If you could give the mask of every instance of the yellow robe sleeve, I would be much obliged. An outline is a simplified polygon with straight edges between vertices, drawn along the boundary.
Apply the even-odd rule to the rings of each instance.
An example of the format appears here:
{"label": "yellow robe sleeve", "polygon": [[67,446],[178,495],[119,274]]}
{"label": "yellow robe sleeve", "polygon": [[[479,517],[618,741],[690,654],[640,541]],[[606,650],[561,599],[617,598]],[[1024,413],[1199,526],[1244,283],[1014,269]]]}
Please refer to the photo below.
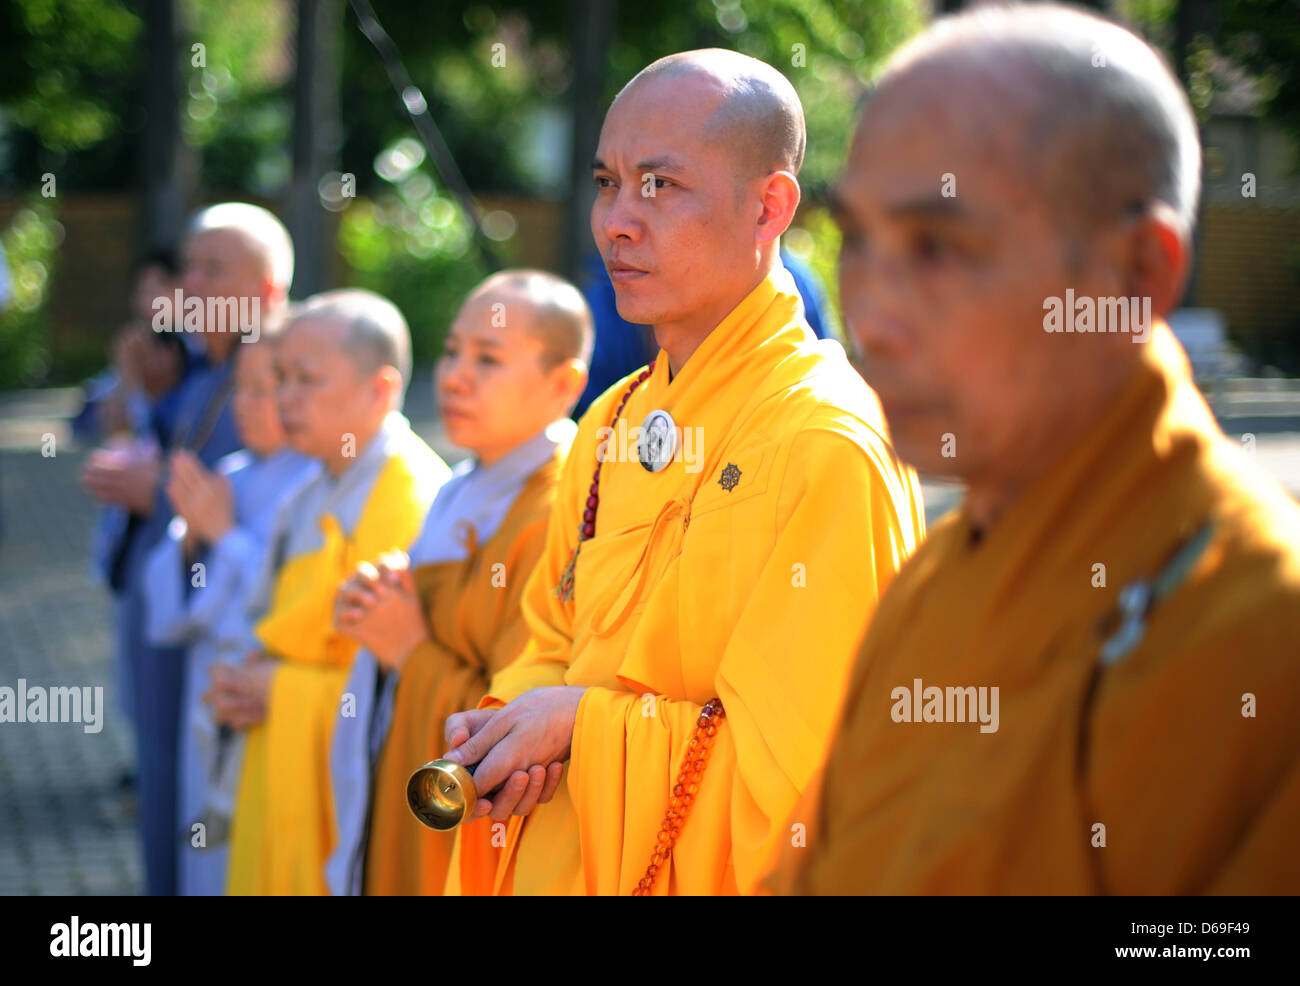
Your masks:
{"label": "yellow robe sleeve", "polygon": [[[713,681],[727,713],[668,869],[660,871],[655,892],[709,892],[717,886],[751,894],[782,845],[799,833],[788,817],[823,758],[855,649],[876,602],[909,548],[898,519],[910,513],[894,504],[879,466],[861,447],[830,430],[813,429],[795,438],[773,516],[779,535],[761,572],[719,572],[717,577],[754,585]],[[629,894],[644,874],[701,706],[604,688],[588,688],[576,718],[569,786],[579,821],[586,891],[595,894]]]}

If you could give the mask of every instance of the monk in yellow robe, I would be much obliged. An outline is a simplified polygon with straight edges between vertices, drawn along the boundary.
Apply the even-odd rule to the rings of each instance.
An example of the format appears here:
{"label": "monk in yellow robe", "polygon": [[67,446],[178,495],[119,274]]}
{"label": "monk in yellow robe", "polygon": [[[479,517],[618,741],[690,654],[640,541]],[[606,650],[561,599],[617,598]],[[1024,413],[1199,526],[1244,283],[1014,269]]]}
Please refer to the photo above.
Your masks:
{"label": "monk in yellow robe", "polygon": [[335,593],[360,562],[409,545],[449,469],[411,429],[399,410],[410,367],[410,341],[405,321],[394,305],[368,291],[329,292],[308,300],[288,324],[276,353],[280,415],[291,446],[323,462],[319,474],[285,502],[267,561],[264,612],[255,628],[262,649],[242,665],[219,665],[213,672],[212,702],[217,720],[249,732],[232,822],[228,891],[233,894],[321,894],[326,890],[322,868],[335,839],[328,767],[330,736],[339,708],[350,704],[342,689],[358,646],[332,626]]}
{"label": "monk in yellow robe", "polygon": [[480,701],[493,674],[517,658],[529,636],[520,608],[523,586],[540,557],[562,464],[576,427],[566,416],[585,388],[593,334],[591,314],[577,287],[542,271],[512,270],[493,275],[470,294],[451,326],[434,374],[437,402],[448,438],[471,453],[441,488],[417,538],[404,555],[375,567],[365,565],[339,592],[336,626],[364,646],[355,663],[345,692],[357,696],[357,715],[337,719],[331,761],[339,840],[325,870],[333,894],[439,895],[445,886],[455,834],[426,829],[408,809],[405,786],[413,769],[441,754],[446,716]]}
{"label": "monk in yellow robe", "polygon": [[[824,773],[792,818],[809,826],[806,848],[788,848],[771,886],[796,893],[1110,894],[1289,893],[1300,891],[1300,727],[1293,710],[1300,706],[1300,509],[1221,432],[1192,380],[1185,354],[1163,320],[1185,290],[1198,189],[1200,150],[1190,103],[1162,61],[1142,40],[1101,18],[1065,8],[1036,5],[978,11],[942,21],[894,57],[863,113],[836,198],[844,239],[841,276],[845,314],[902,455],[921,469],[965,480],[967,496],[904,567],[879,606],[857,661],[844,713]],[[939,187],[944,174],[955,177],[955,197]]]}
{"label": "monk in yellow robe", "polygon": [[606,116],[593,169],[598,192],[590,221],[625,320],[653,326],[660,349],[652,367],[615,384],[585,413],[564,471],[542,558],[524,591],[523,608],[533,635],[519,661],[496,676],[481,707],[448,719],[450,757],[477,766],[478,808],[498,825],[463,825],[448,891],[470,893],[713,894],[752,891],[789,831],[784,821],[824,755],[851,657],[876,599],[924,532],[918,485],[888,443],[879,405],[835,343],[816,343],[777,247],[797,208],[805,126],[797,95],[779,71],[735,52],[714,50],[673,55],[648,67],[623,90]]}

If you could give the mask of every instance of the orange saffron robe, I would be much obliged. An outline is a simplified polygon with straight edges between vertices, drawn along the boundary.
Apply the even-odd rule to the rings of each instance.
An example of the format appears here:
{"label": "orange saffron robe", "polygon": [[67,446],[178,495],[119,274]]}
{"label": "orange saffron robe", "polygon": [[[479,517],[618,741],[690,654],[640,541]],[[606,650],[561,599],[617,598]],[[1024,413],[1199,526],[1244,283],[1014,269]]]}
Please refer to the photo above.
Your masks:
{"label": "orange saffron robe", "polygon": [[[635,391],[613,433],[609,425],[632,377],[611,387],[584,415],[566,465],[542,558],[525,590],[523,608],[533,635],[520,659],[495,677],[482,707],[501,705],[535,686],[585,685],[564,782],[554,800],[496,830],[484,819],[460,830],[448,893],[628,894],[645,873],[696,718],[709,698],[721,697],[727,714],[674,854],[660,872],[656,894],[752,893],[787,833],[785,818],[823,759],[853,653],[879,594],[924,533],[919,485],[892,453],[878,402],[836,344],[818,343],[807,328],[789,272],[778,268],[718,325],[670,382],[666,355],[660,352],[653,375]],[[651,409],[668,409],[680,429],[679,457],[658,474],[645,470],[637,460],[636,431]],[[575,545],[598,455],[604,457],[595,537],[582,543],[570,601],[555,592]]]}
{"label": "orange saffron robe", "polygon": [[[1112,406],[1099,408],[1095,427],[1063,460],[1014,502],[977,543],[961,509],[940,522],[882,599],[856,664],[847,704],[825,772],[793,816],[810,824],[806,847],[788,849],[771,888],[793,893],[1110,894],[1272,893],[1300,891],[1300,715],[1300,508],[1220,430],[1192,381],[1186,357],[1167,327],[1157,325],[1130,386]],[[897,700],[918,678],[924,686],[999,688],[998,729],[985,732],[969,721],[906,721]],[[1194,562],[1148,615],[1132,650],[1105,663],[1101,649],[1123,628],[1115,613],[1120,590],[1137,580],[1158,578],[1186,545]]]}
{"label": "orange saffron robe", "polygon": [[471,539],[467,559],[418,566],[413,573],[426,613],[430,637],[404,661],[396,690],[392,722],[375,770],[373,799],[365,875],[365,893],[379,895],[441,895],[445,886],[455,833],[432,831],[417,821],[407,806],[406,785],[412,770],[445,752],[444,725],[448,715],[475,706],[485,693],[492,675],[520,655],[530,635],[519,606],[523,588],[541,554],[564,453],[564,449],[529,477],[496,532],[481,545]]}

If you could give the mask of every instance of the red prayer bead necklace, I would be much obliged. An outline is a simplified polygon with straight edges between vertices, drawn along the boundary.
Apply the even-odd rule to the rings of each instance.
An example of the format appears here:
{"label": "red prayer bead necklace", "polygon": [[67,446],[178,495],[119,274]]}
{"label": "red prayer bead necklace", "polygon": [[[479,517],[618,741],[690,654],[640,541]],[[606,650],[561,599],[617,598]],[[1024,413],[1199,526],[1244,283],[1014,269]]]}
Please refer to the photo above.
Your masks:
{"label": "red prayer bead necklace", "polygon": [[[720,698],[714,697],[702,708],[685,754],[646,872],[632,893],[636,896],[650,895],[660,871],[665,868],[695,798],[718,728],[725,714]],[[594,537],[596,516],[599,504],[599,487],[603,458],[599,458],[594,472],[580,526],[577,542],[554,593],[565,603],[573,598],[576,563],[581,544]],[[617,423],[632,395],[640,385],[652,375],[656,364],[652,361],[632,382],[623,396],[611,422],[611,429]]]}
{"label": "red prayer bead necklace", "polygon": [[[576,563],[581,544],[594,536],[596,515],[599,503],[599,485],[604,457],[598,457],[578,534],[578,540],[554,593],[564,602],[571,601],[574,589]],[[619,404],[611,423],[611,429],[617,423],[633,393],[647,379],[652,375],[655,365],[653,360],[631,383]]]}

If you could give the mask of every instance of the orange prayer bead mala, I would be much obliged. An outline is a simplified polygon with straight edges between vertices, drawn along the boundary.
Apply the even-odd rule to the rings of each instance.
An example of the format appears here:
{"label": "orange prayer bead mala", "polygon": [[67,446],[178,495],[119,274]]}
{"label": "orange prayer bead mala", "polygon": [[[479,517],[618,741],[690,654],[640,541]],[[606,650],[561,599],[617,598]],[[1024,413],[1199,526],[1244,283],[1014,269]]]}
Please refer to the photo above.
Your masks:
{"label": "orange prayer bead mala", "polygon": [[698,790],[707,760],[725,712],[720,699],[714,697],[703,707],[688,745],[664,820],[658,833],[650,862],[644,875],[633,892],[634,896],[650,896],[660,870],[667,864]]}
{"label": "orange prayer bead mala", "polygon": [[[649,896],[660,870],[668,861],[699,787],[708,756],[725,713],[721,700],[715,696],[704,706],[699,716],[674,787],[671,799],[645,874],[632,894],[638,896]],[[554,593],[563,601],[570,601],[573,596],[577,556],[583,542],[594,537],[596,515],[599,504],[599,488],[602,460],[597,461],[579,529],[577,542]],[[635,390],[652,375],[656,364],[652,361],[629,385],[614,414],[612,425],[617,423]]]}

